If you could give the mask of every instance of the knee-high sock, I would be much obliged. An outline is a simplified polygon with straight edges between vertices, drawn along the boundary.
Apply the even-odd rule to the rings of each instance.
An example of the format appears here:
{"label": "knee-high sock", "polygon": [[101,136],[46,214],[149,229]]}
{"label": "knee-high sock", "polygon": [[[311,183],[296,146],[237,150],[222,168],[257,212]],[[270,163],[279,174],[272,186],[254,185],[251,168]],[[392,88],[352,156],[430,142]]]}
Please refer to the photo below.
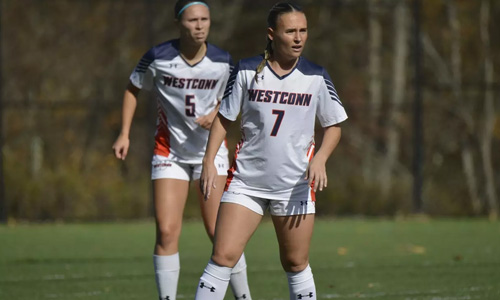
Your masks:
{"label": "knee-high sock", "polygon": [[216,264],[211,260],[210,260],[205,269],[199,281],[195,297],[195,300],[223,300],[227,289],[230,278],[232,268],[220,266]]}
{"label": "knee-high sock", "polygon": [[292,272],[287,272],[290,296],[290,300],[302,299],[303,300],[316,300],[316,292],[314,280],[312,272],[309,264],[304,270],[296,273]]}
{"label": "knee-high sock", "polygon": [[233,267],[230,278],[230,285],[236,300],[243,299],[247,300],[251,300],[251,297],[248,283],[247,274],[247,267],[245,257],[243,253],[236,265]]}
{"label": "knee-high sock", "polygon": [[180,266],[179,253],[176,254],[165,256],[154,255],[153,258],[157,287],[160,300],[176,300],[176,295],[178,282],[180,270]]}

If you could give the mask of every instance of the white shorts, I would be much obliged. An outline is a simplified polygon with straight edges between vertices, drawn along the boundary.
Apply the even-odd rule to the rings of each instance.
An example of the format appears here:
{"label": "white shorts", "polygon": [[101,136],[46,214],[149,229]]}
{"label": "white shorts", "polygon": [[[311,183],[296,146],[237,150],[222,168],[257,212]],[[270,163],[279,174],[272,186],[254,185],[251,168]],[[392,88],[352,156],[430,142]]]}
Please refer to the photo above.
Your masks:
{"label": "white shorts", "polygon": [[[202,164],[187,164],[176,161],[163,156],[158,155],[154,155],[152,159],[152,173],[151,178],[152,180],[165,178],[185,180],[187,181],[200,179],[202,168]],[[227,157],[217,155],[214,162],[219,176],[227,176],[227,171],[229,167],[229,163]]]}
{"label": "white shorts", "polygon": [[261,215],[268,209],[271,215],[276,216],[288,216],[310,214],[315,214],[315,203],[312,199],[296,200],[281,200],[267,199],[234,192],[224,191],[221,201],[222,202],[239,204]]}

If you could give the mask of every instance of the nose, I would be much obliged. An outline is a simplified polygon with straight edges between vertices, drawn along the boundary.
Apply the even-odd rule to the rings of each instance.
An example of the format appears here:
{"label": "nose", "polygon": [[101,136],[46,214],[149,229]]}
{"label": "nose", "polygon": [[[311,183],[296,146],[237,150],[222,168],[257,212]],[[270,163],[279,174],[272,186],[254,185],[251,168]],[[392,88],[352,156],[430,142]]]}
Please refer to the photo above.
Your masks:
{"label": "nose", "polygon": [[294,36],[294,42],[296,43],[300,43],[302,39],[302,37],[300,33],[301,32],[296,32]]}

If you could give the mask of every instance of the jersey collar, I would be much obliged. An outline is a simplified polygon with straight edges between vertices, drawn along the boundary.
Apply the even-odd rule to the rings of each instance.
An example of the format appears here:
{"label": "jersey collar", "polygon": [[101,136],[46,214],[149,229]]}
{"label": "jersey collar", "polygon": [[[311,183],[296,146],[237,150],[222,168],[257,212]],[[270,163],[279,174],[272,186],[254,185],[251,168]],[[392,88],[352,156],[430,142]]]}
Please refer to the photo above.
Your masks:
{"label": "jersey collar", "polygon": [[299,60],[295,65],[294,68],[290,70],[290,72],[282,76],[279,76],[272,68],[269,64],[269,63],[266,59],[266,65],[271,72],[280,80],[282,80],[284,79],[294,72],[297,68],[301,62],[302,61],[302,57],[300,55]]}

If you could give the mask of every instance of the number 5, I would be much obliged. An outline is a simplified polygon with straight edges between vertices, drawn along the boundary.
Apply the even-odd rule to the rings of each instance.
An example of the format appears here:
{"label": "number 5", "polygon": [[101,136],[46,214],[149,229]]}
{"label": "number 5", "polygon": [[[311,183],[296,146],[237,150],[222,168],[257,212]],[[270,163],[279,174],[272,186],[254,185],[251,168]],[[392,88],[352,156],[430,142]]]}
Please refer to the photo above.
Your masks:
{"label": "number 5", "polygon": [[191,101],[196,97],[193,95],[186,95],[185,98],[185,103],[186,107],[185,111],[186,115],[190,117],[194,117],[195,115],[195,103]]}

